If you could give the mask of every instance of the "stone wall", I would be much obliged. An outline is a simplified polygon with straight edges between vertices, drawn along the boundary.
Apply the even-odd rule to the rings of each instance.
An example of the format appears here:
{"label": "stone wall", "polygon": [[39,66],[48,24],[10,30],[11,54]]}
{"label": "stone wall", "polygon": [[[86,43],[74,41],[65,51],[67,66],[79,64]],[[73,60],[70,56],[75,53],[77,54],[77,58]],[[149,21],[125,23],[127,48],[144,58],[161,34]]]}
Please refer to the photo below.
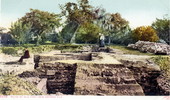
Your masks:
{"label": "stone wall", "polygon": [[[35,69],[38,71],[40,79],[41,78],[47,78],[47,92],[50,94],[55,94],[58,92],[60,92],[64,94],[85,95],[144,95],[142,88],[136,81],[133,75],[133,74],[127,67],[120,63],[107,63],[100,61],[95,61],[94,58],[90,58],[94,61],[90,61],[90,59],[86,59],[86,57],[89,58],[89,55],[82,55],[83,53],[81,54],[74,54],[78,56],[77,57],[70,54],[63,54],[52,56],[45,56],[40,55],[35,57],[34,61],[36,61],[38,67]],[[90,54],[90,57],[93,56],[98,56],[98,54]],[[82,61],[82,58],[86,60]]]}
{"label": "stone wall", "polygon": [[170,93],[170,79],[165,76],[160,75],[157,79],[158,86],[159,90],[159,95],[168,95],[169,97]]}
{"label": "stone wall", "polygon": [[134,76],[134,77],[136,80],[142,87],[144,91],[145,95],[160,95],[160,93],[158,92],[160,92],[157,81],[157,77],[160,75],[160,71],[159,66],[156,65],[150,62],[146,63],[148,62],[144,61],[146,62],[142,61],[136,61],[122,60],[121,62],[128,68],[130,69]]}
{"label": "stone wall", "polygon": [[130,70],[123,65],[121,64],[96,64],[82,63],[78,63],[78,64],[75,82],[75,90],[74,94],[77,95],[144,95],[143,91],[141,87],[136,81],[133,76],[133,75]]}
{"label": "stone wall", "polygon": [[46,62],[42,63],[39,63],[39,67],[40,66],[37,70],[39,71],[40,75],[39,77],[42,78],[47,78],[47,93],[50,94],[56,94],[56,92],[60,92],[66,94],[73,94],[74,92],[75,77],[77,65],[75,64],[58,63],[54,62],[55,63],[51,62],[48,63]]}
{"label": "stone wall", "polygon": [[80,60],[91,61],[92,59],[92,54],[90,53],[74,53],[70,54],[66,53],[60,53],[62,54],[48,55],[34,55],[34,58],[35,68],[38,67],[38,63],[43,62],[53,61],[60,60]]}

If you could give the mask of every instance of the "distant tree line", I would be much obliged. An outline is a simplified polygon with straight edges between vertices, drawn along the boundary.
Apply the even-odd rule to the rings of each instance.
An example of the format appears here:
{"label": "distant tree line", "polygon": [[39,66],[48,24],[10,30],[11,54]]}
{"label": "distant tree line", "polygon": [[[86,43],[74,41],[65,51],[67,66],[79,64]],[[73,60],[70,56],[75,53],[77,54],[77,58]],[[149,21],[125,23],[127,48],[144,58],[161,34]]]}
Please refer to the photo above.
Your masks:
{"label": "distant tree line", "polygon": [[[135,42],[139,40],[157,42],[160,40],[162,40],[169,44],[170,44],[170,20],[169,18],[157,19],[156,20],[151,26],[140,26],[133,30],[130,28],[129,23],[126,19],[122,18],[121,14],[117,13],[108,13],[104,8],[98,7],[94,7],[90,5],[88,0],[79,0],[75,3],[69,2],[63,5],[60,5],[60,9],[63,11],[59,14],[52,13],[45,11],[41,11],[37,9],[30,9],[30,12],[26,13],[23,17],[19,19],[11,25],[10,32],[12,36],[17,42],[19,44],[34,43],[38,45],[44,43],[48,41],[62,43],[97,43],[98,41],[99,33],[103,33],[105,35],[106,39],[105,38],[106,43],[111,44],[122,44],[127,45],[127,44]],[[55,30],[60,28],[62,28],[61,32]],[[66,19],[64,23],[61,23],[62,19]]]}

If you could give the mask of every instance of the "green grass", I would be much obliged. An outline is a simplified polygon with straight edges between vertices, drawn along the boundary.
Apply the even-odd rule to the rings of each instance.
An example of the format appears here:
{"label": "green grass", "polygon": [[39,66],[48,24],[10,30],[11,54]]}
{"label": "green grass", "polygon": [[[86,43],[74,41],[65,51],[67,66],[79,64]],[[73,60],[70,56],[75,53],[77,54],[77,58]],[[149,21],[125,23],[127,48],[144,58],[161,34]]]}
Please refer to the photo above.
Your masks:
{"label": "green grass", "polygon": [[139,55],[144,55],[153,56],[155,54],[148,53],[144,53],[137,50],[132,49],[125,47],[127,46],[115,45],[111,45],[110,47],[114,49],[118,49],[122,51],[124,54],[128,54]]}
{"label": "green grass", "polygon": [[26,47],[30,52],[34,54],[39,53],[47,52],[49,51],[56,50],[69,51],[73,51],[80,50],[82,47],[82,45],[66,44],[49,43],[48,43],[45,44],[37,46],[33,44],[25,44],[20,46],[4,47],[0,47],[0,53],[2,53],[15,56],[19,56],[18,52],[20,49],[23,53]]}
{"label": "green grass", "polygon": [[170,78],[170,56],[156,56],[158,57],[153,57],[151,58],[156,64],[160,66],[161,71],[162,71],[164,76]]}
{"label": "green grass", "polygon": [[35,85],[18,77],[19,76],[15,76],[11,74],[5,73],[6,74],[1,74],[0,77],[0,95],[42,95],[43,93],[38,90]]}

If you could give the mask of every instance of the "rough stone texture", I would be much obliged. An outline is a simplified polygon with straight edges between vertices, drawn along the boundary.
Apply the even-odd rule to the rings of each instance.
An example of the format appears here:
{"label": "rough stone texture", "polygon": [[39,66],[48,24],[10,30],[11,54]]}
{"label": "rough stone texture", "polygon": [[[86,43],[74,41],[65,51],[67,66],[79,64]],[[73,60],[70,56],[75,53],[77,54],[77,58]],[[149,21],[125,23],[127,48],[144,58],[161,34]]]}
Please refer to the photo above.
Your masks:
{"label": "rough stone texture", "polygon": [[74,60],[83,60],[88,61],[92,60],[92,54],[90,53],[77,53],[73,54],[75,53],[70,54],[66,53],[61,53],[61,54],[47,55],[36,55],[34,56],[35,68],[38,67],[38,63],[41,62],[55,61],[58,60],[71,60],[69,59]]}
{"label": "rough stone texture", "polygon": [[39,74],[37,72],[33,71],[26,71],[20,74],[18,74],[19,77],[24,78],[35,77],[39,77]]}
{"label": "rough stone texture", "polygon": [[142,87],[144,91],[145,95],[155,95],[159,94],[159,89],[157,81],[157,77],[160,75],[160,71],[159,66],[156,65],[150,62],[142,61],[136,61],[122,60],[121,62],[127,67],[131,70],[134,76],[134,77],[136,80]]}
{"label": "rough stone texture", "polygon": [[[67,60],[72,58],[67,58],[69,54],[67,54],[67,56],[63,54],[66,58],[63,57],[59,58],[60,57],[53,58],[56,56],[39,56],[39,59],[38,66],[36,69],[39,73],[40,78],[47,78],[47,90],[49,94],[55,94],[58,92],[65,94],[86,95],[144,95],[143,91],[141,87],[136,81],[133,76],[133,75],[130,70],[106,53],[93,53],[95,54],[91,54],[92,57],[92,61],[83,61],[78,58],[72,57],[74,58],[71,60]],[[36,61],[36,55],[34,61]],[[47,60],[51,58],[51,61]]]}
{"label": "rough stone texture", "polygon": [[35,71],[26,71],[20,74],[18,74],[19,77],[27,81],[29,81],[29,82],[34,84],[38,90],[40,90],[43,94],[47,94],[47,86],[46,88],[47,82],[47,78],[39,78],[39,73]]}
{"label": "rough stone texture", "polygon": [[105,47],[93,46],[91,50],[93,52],[110,52],[112,50],[108,47]]}
{"label": "rough stone texture", "polygon": [[159,76],[157,79],[157,81],[159,89],[159,94],[162,95],[170,95],[170,79],[165,77],[166,76]]}
{"label": "rough stone texture", "polygon": [[37,70],[40,72],[40,76],[38,77],[43,78],[47,78],[47,92],[50,94],[56,94],[56,92],[60,92],[66,94],[73,94],[74,92],[75,77],[77,65],[75,64],[70,64],[55,62],[42,62],[44,63],[39,63],[39,67],[40,66]]}
{"label": "rough stone texture", "polygon": [[143,92],[142,88],[140,86],[135,80],[132,74],[129,69],[128,69],[124,66],[120,64],[100,64],[78,63],[78,64],[75,82],[75,90],[74,94],[77,95],[144,95]]}
{"label": "rough stone texture", "polygon": [[41,90],[44,94],[47,94],[47,86],[46,88],[47,84],[46,85],[47,81],[47,78],[45,78],[41,79],[41,80],[37,85],[37,89]]}
{"label": "rough stone texture", "polygon": [[147,52],[157,54],[161,54],[170,55],[170,45],[165,44],[161,43],[149,42],[141,41],[139,41],[134,44],[129,44],[128,47],[134,49],[144,52]]}

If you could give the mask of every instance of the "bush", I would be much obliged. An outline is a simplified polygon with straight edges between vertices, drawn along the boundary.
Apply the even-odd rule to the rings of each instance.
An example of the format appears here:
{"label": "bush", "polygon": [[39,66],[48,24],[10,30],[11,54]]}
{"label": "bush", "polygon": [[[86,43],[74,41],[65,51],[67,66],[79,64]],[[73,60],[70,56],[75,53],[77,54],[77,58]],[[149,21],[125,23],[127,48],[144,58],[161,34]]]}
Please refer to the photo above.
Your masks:
{"label": "bush", "polygon": [[156,32],[152,27],[148,26],[142,26],[140,27],[139,27],[134,30],[133,31],[132,36],[135,41],[140,41],[138,40],[145,41],[155,42],[159,40],[159,37],[158,37]]}
{"label": "bush", "polygon": [[10,55],[17,55],[17,51],[19,50],[23,50],[25,48],[21,47],[3,47],[1,48],[2,52],[2,53]]}
{"label": "bush", "polygon": [[47,51],[51,51],[51,50],[55,49],[55,45],[42,45],[34,47],[29,47],[27,48],[30,52],[35,53],[42,53]]}
{"label": "bush", "polygon": [[59,44],[55,46],[55,49],[59,50],[70,49],[74,50],[77,49],[81,49],[82,46],[80,45],[67,44]]}
{"label": "bush", "polygon": [[21,47],[3,47],[1,48],[2,52],[2,53],[10,55],[18,56],[18,51],[20,50],[24,51],[25,47],[26,48],[32,53],[40,53],[53,50],[54,48],[55,50],[55,45],[42,45],[38,46],[34,46],[28,47],[29,46]]}
{"label": "bush", "polygon": [[47,45],[41,45],[37,46],[30,44],[26,44],[21,47],[2,47],[1,46],[0,51],[2,51],[2,53],[10,55],[18,56],[19,55],[18,52],[20,50],[24,51],[25,47],[26,48],[32,53],[41,53],[51,51],[56,49],[57,50],[69,50],[67,49],[72,50],[82,49],[80,48],[83,46],[79,45],[65,44],[61,44]]}

